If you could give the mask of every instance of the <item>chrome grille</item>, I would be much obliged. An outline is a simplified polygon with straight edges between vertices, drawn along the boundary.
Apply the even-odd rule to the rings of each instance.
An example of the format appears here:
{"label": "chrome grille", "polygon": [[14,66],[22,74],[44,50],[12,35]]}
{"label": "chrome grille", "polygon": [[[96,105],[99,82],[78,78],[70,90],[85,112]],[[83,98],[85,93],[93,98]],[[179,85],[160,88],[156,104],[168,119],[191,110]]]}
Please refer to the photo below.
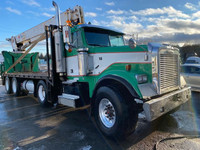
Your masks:
{"label": "chrome grille", "polygon": [[179,84],[179,55],[175,53],[162,53],[160,54],[159,55],[159,72],[160,94],[165,93],[169,91],[171,91],[178,88]]}

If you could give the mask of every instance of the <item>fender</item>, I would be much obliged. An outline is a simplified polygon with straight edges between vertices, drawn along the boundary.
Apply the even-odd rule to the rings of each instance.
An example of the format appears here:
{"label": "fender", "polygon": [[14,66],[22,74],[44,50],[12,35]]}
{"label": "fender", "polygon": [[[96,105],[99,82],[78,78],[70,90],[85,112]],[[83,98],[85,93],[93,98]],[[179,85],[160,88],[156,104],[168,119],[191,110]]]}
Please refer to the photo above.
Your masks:
{"label": "fender", "polygon": [[115,75],[109,75],[105,76],[100,79],[99,80],[96,85],[94,89],[93,95],[92,97],[94,97],[94,95],[95,95],[98,88],[102,85],[104,81],[106,81],[110,80],[115,81],[121,84],[125,87],[127,88],[127,89],[133,97],[138,98],[139,98],[139,96],[136,92],[135,90],[129,82],[123,78]]}

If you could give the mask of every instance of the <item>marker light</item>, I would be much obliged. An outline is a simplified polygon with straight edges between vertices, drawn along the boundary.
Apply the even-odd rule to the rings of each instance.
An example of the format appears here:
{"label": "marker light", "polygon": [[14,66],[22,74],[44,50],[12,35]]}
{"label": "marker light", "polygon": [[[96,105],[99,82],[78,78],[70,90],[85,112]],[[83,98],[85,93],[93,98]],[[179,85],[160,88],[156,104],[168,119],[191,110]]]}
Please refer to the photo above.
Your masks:
{"label": "marker light", "polygon": [[129,71],[131,70],[131,65],[129,64],[127,65],[126,66],[126,70]]}

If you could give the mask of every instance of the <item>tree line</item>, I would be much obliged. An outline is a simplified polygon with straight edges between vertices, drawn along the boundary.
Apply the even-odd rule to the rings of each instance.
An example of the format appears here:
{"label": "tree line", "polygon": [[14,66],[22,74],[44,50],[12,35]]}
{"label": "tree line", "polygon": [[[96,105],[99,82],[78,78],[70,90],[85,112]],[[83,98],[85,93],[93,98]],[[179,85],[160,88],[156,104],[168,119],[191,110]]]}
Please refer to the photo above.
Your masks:
{"label": "tree line", "polygon": [[[38,57],[40,59],[45,59],[43,60],[47,61],[47,54],[44,55],[43,53],[40,53]],[[49,54],[49,58],[51,59],[51,54]]]}
{"label": "tree line", "polygon": [[182,63],[185,63],[186,59],[191,56],[195,56],[200,57],[200,45],[187,45],[182,47],[178,47],[180,50],[180,54]]}

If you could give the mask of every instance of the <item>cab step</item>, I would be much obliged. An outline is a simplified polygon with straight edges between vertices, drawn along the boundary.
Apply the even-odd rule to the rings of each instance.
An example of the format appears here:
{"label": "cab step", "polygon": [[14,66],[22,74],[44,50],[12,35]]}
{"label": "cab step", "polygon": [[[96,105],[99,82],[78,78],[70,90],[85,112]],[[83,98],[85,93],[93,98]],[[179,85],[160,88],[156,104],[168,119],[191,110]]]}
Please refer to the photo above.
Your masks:
{"label": "cab step", "polygon": [[76,108],[77,107],[77,103],[76,105],[78,99],[81,98],[77,95],[75,95],[63,93],[62,95],[58,96],[58,103],[66,106]]}

